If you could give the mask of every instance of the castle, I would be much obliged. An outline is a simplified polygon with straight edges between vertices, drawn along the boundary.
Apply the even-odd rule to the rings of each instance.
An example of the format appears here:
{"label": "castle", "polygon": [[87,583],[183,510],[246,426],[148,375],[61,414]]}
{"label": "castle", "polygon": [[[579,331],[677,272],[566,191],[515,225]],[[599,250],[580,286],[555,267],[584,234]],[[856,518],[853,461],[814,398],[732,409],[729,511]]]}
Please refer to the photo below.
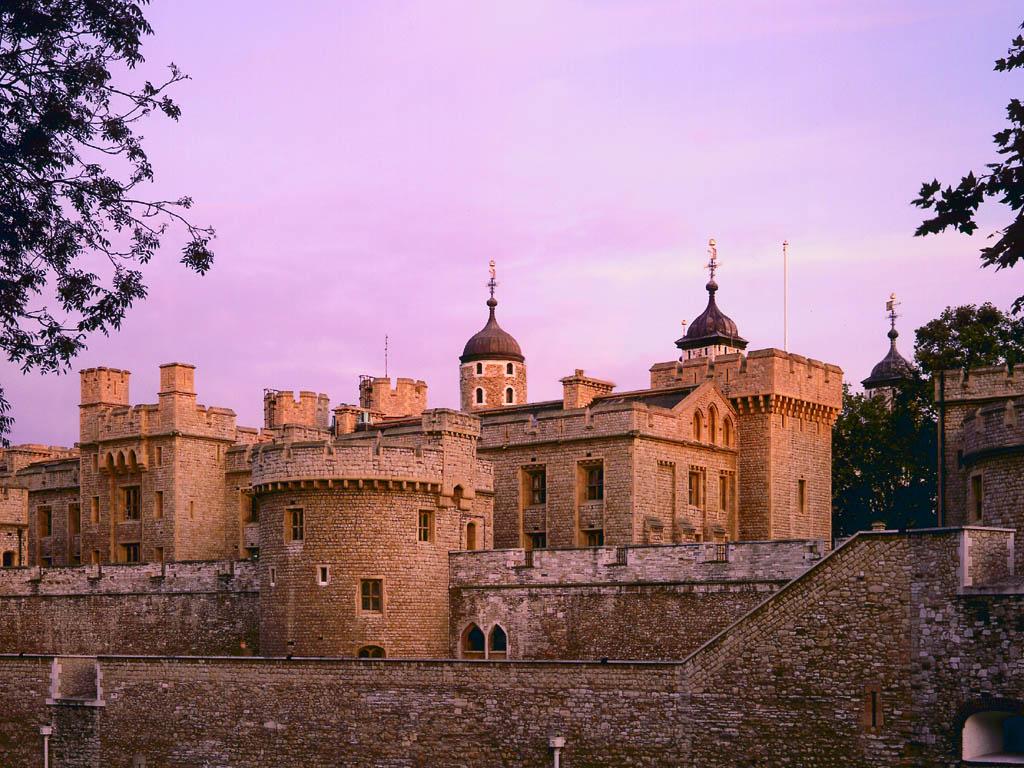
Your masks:
{"label": "castle", "polygon": [[[564,765],[961,765],[965,762],[1022,762],[1024,585],[1015,574],[1024,487],[1024,376],[1004,368],[945,375],[939,385],[944,417],[942,522],[959,528],[865,532],[833,550],[831,536],[831,429],[843,402],[840,368],[776,349],[749,350],[735,323],[718,307],[713,249],[706,307],[676,342],[680,358],[651,365],[649,388],[624,392],[578,368],[564,378],[561,400],[529,402],[526,357],[516,339],[498,324],[493,271],[486,323],[459,355],[460,411],[428,408],[425,381],[361,377],[358,405],[332,405],[323,393],[264,390],[264,427],[239,427],[232,410],[198,405],[192,365],[162,365],[157,404],[131,405],[127,371],[95,367],[81,372],[80,439],[76,449],[31,445],[6,449],[0,494],[0,692],[0,764],[53,765],[278,765],[291,753],[310,765],[547,765],[553,752]],[[892,349],[864,386],[893,387],[901,371]]]}

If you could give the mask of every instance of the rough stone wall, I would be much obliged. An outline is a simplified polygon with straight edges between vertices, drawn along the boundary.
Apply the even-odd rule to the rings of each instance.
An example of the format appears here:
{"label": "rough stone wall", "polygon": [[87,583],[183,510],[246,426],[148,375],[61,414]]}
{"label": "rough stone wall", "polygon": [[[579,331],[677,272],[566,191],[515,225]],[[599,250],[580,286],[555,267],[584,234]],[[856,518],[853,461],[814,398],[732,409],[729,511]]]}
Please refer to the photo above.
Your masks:
{"label": "rough stone wall", "polygon": [[[460,366],[460,391],[461,411],[474,412],[528,403],[527,378],[527,368],[525,363],[501,360],[467,362]],[[478,387],[484,390],[484,404],[477,404],[475,394]],[[510,386],[513,390],[513,404],[506,403],[506,391]],[[513,368],[513,372],[510,376],[507,371],[510,364]],[[482,366],[482,373],[477,373],[478,364]]]}
{"label": "rough stone wall", "polygon": [[522,550],[451,554],[451,655],[461,656],[460,639],[471,622],[488,634],[499,624],[508,636],[508,658],[592,659],[604,657],[622,659],[654,659],[683,658],[821,558],[823,542],[778,542],[730,544],[726,562],[716,561],[714,544],[632,547],[623,552],[615,548],[534,552],[529,566]]}
{"label": "rough stone wall", "polygon": [[24,568],[0,570],[0,614],[6,618],[0,624],[0,653],[45,653],[76,654],[124,653],[200,655],[233,655],[254,652],[258,643],[257,588],[254,566],[248,562],[170,563],[162,570],[158,565],[63,568]]}
{"label": "rough stone wall", "polygon": [[325,394],[320,394],[310,391],[301,391],[296,401],[293,391],[265,390],[264,401],[265,429],[277,430],[287,424],[300,425],[322,429],[328,429],[330,425],[330,410],[329,397]]}
{"label": "rough stone wall", "polygon": [[0,766],[42,766],[42,738],[39,734],[40,726],[50,724],[50,708],[45,705],[49,695],[52,659],[43,657],[4,657],[0,663]]}

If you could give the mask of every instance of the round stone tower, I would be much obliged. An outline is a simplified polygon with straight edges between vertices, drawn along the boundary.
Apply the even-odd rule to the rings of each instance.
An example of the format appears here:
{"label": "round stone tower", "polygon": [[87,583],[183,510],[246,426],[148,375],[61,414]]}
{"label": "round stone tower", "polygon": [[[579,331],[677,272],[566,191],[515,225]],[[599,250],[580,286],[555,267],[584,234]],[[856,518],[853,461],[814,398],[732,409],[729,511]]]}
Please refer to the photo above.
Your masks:
{"label": "round stone tower", "polygon": [[471,412],[523,404],[527,402],[527,375],[524,357],[517,341],[499,326],[494,312],[498,302],[494,296],[496,285],[493,259],[490,263],[491,278],[488,284],[490,296],[487,302],[489,317],[484,327],[469,339],[460,358],[460,383],[461,407],[463,411]]}
{"label": "round stone tower", "polygon": [[465,549],[462,532],[471,529],[478,540],[471,546],[488,545],[490,530],[490,495],[475,493],[482,481],[488,490],[490,474],[482,473],[475,455],[480,420],[454,411],[427,411],[422,426],[405,426],[382,435],[352,435],[325,441],[268,444],[253,448],[251,460],[253,489],[257,497],[260,523],[260,651],[262,655],[401,657],[442,657],[448,654],[448,551]]}

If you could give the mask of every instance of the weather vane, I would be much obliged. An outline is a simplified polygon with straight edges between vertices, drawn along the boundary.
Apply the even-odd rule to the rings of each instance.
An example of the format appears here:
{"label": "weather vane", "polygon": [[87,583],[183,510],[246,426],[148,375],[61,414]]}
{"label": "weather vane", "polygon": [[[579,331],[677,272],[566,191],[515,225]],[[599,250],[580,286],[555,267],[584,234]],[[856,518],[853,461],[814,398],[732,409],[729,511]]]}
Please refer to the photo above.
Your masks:
{"label": "weather vane", "polygon": [[895,323],[898,316],[896,309],[902,302],[897,301],[897,297],[895,292],[892,292],[886,304],[886,310],[890,319],[892,329],[895,329]]}
{"label": "weather vane", "polygon": [[715,276],[715,272],[718,266],[717,255],[717,248],[715,238],[710,238],[708,242],[708,249],[709,261],[706,267],[709,271],[711,280],[713,281]]}
{"label": "weather vane", "polygon": [[489,262],[489,269],[490,279],[487,285],[490,291],[490,298],[494,298],[495,289],[497,285],[496,276],[496,269],[495,260],[492,258]]}

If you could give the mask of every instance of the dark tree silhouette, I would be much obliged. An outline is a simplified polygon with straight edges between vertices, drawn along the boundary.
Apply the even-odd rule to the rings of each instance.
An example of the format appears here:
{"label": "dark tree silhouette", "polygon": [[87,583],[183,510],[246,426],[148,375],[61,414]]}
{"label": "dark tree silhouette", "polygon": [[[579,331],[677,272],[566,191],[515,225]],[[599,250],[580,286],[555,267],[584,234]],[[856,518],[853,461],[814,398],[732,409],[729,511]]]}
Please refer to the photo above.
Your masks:
{"label": "dark tree silhouette", "polygon": [[844,389],[843,407],[833,432],[833,525],[836,536],[845,536],[867,528],[877,520],[895,528],[934,526],[937,498],[937,450],[938,416],[934,396],[933,378],[944,370],[1024,361],[1024,323],[988,303],[946,308],[938,317],[915,330],[915,358],[920,374],[902,384],[890,405],[883,400]]}
{"label": "dark tree silhouette", "polygon": [[[1009,225],[990,236],[995,242],[981,249],[981,259],[984,266],[994,266],[996,270],[1013,267],[1024,255],[1024,144],[1024,107],[1018,99],[1012,99],[1007,106],[1008,126],[993,135],[1000,159],[987,165],[987,171],[976,176],[973,171],[963,176],[956,188],[948,184],[944,190],[938,180],[924,183],[913,205],[936,212],[933,217],[924,221],[914,234],[920,236],[942,232],[949,228],[970,235],[978,228],[975,218],[982,203],[989,197],[1009,206],[1015,217]],[[996,60],[994,69],[1002,73],[1024,67],[1024,36],[1018,35],[1012,42],[1006,57]],[[1018,313],[1024,310],[1024,294],[1013,303],[1012,312]]]}
{"label": "dark tree silhouette", "polygon": [[[119,327],[132,303],[147,296],[141,268],[153,258],[169,225],[181,226],[188,238],[180,262],[202,275],[210,268],[214,256],[208,247],[214,230],[193,225],[183,214],[192,204],[191,198],[150,199],[141,188],[155,176],[136,130],[139,122],[155,111],[177,121],[180,110],[164,91],[187,77],[171,63],[166,81],[133,88],[120,84],[142,60],[141,40],[153,32],[141,10],[147,0],[4,0],[0,5],[0,348],[25,371],[63,372],[94,331],[106,334]],[[0,440],[5,438],[11,427],[10,408],[0,387]]]}

